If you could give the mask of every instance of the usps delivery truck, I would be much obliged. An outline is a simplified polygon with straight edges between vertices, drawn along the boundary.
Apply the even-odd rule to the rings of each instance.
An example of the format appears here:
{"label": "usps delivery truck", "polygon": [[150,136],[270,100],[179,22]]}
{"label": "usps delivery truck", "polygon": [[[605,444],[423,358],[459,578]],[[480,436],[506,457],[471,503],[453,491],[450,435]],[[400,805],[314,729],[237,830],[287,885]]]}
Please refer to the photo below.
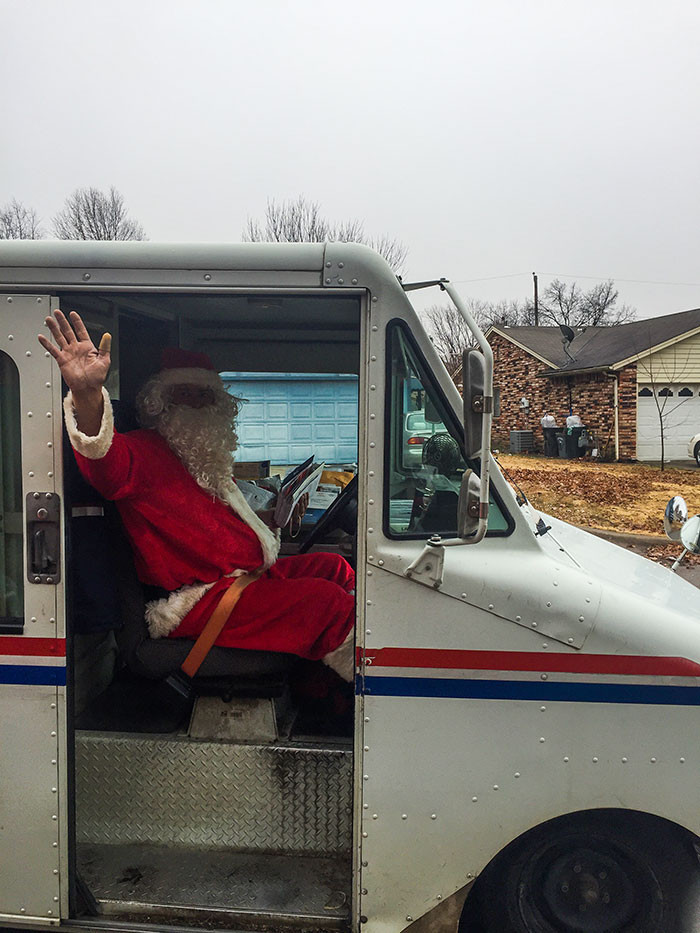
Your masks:
{"label": "usps delivery truck", "polygon": [[[488,452],[493,402],[491,350],[448,281],[437,282],[465,315],[480,349],[466,355],[462,400],[397,278],[380,256],[361,246],[344,244],[161,245],[150,243],[5,242],[0,245],[0,467],[3,479],[0,546],[0,924],[4,929],[149,930],[480,931],[484,933],[681,933],[700,930],[700,603],[697,590],[674,573],[537,511],[515,494]],[[356,566],[356,680],[348,718],[331,696],[303,696],[314,675],[291,657],[213,647],[187,690],[171,689],[191,642],[150,638],[144,624],[144,594],[113,508],[79,478],[62,426],[62,387],[58,367],[36,340],[50,311],[79,311],[96,344],[107,331],[114,339],[108,388],[123,429],[130,427],[136,393],[169,345],[208,353],[219,372],[345,373],[357,376],[359,431],[356,474],[310,533],[285,543],[287,553],[313,548],[345,552]],[[420,457],[405,455],[407,416],[414,410],[430,425]],[[686,548],[698,550],[697,521],[683,524]],[[682,516],[677,502],[668,515],[675,536]]]}

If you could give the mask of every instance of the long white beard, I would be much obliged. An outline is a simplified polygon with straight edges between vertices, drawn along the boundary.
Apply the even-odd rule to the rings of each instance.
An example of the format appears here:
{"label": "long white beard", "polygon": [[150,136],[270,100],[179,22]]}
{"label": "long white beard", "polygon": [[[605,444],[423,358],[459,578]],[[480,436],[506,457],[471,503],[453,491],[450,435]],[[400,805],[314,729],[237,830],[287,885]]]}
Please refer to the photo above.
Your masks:
{"label": "long white beard", "polygon": [[168,407],[158,418],[155,427],[200,486],[207,491],[226,501],[233,483],[233,453],[237,445],[237,438],[231,416],[226,406],[210,406],[199,409],[182,405]]}

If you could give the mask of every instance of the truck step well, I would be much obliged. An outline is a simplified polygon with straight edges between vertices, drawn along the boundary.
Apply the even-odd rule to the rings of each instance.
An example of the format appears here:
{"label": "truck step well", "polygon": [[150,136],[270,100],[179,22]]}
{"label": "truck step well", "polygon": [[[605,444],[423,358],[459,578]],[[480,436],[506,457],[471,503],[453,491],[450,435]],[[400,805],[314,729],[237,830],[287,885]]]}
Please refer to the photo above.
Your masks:
{"label": "truck step well", "polygon": [[350,887],[351,869],[349,856],[326,858],[239,852],[174,846],[78,845],[77,858],[79,874],[96,900],[100,916],[113,919],[164,922],[188,926],[224,927],[231,929],[296,928],[319,930],[346,930],[350,919]]}

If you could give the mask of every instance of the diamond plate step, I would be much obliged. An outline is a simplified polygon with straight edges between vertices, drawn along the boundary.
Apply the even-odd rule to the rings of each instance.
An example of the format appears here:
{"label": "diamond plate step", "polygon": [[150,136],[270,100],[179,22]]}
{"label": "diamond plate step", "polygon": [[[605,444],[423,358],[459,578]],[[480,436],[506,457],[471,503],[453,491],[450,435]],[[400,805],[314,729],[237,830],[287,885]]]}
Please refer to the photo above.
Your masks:
{"label": "diamond plate step", "polygon": [[352,751],[348,749],[323,749],[306,747],[241,745],[193,741],[185,737],[76,733],[76,841],[98,845],[142,845],[181,846],[305,855],[343,855],[352,849]]}
{"label": "diamond plate step", "polygon": [[350,919],[351,864],[349,857],[323,858],[281,855],[235,853],[213,849],[169,848],[149,846],[99,846],[80,844],[77,849],[77,864],[81,877],[95,898],[102,916],[117,919],[239,929],[298,927],[317,930],[346,930]]}

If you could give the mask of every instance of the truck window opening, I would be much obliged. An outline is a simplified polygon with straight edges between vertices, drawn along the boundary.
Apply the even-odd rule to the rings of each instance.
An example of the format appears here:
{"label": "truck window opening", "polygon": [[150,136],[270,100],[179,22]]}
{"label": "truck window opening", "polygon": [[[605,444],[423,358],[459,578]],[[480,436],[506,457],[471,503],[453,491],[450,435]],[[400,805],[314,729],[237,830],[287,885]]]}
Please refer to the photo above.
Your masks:
{"label": "truck window opening", "polygon": [[[390,325],[387,344],[387,378],[388,390],[386,404],[388,430],[386,436],[385,522],[389,536],[411,538],[428,537],[437,533],[446,538],[457,535],[457,506],[462,475],[467,466],[463,451],[463,442],[454,416],[437,390],[406,329],[398,323]],[[512,525],[492,493],[489,520],[489,534],[507,533]]]}

